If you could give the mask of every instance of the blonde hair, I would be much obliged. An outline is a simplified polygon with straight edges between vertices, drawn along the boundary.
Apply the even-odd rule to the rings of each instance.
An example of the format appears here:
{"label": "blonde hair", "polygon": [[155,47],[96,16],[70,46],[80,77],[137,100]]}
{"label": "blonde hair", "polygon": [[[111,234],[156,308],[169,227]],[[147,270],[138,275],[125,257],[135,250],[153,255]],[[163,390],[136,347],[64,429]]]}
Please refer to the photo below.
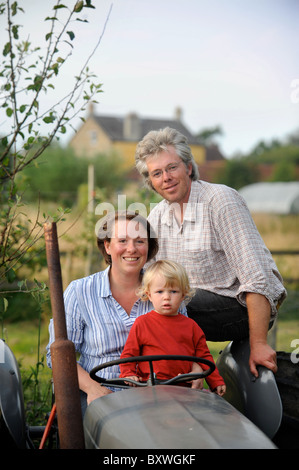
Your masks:
{"label": "blonde hair", "polygon": [[185,268],[181,265],[175,262],[167,260],[159,260],[154,263],[147,268],[143,276],[142,283],[138,293],[141,299],[145,301],[149,299],[147,294],[150,288],[150,284],[157,275],[162,275],[165,279],[165,286],[173,286],[175,283],[179,286],[183,293],[185,301],[190,301],[194,294],[196,290],[191,289],[188,276]]}

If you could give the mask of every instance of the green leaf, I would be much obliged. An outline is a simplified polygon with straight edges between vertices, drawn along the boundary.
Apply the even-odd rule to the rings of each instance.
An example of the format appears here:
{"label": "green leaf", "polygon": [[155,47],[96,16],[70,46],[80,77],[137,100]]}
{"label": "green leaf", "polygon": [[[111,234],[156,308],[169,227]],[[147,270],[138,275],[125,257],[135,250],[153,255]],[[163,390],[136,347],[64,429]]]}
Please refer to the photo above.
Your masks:
{"label": "green leaf", "polygon": [[71,31],[67,31],[68,36],[69,34],[70,40],[73,40],[75,38],[75,34]]}
{"label": "green leaf", "polygon": [[5,298],[0,297],[0,313],[5,313],[6,309],[7,311],[8,304],[8,300]]}
{"label": "green leaf", "polygon": [[11,49],[11,45],[10,42],[9,42],[5,44],[3,51],[3,55],[6,56],[10,53]]}
{"label": "green leaf", "polygon": [[16,278],[16,274],[15,272],[12,268],[8,268],[10,269],[6,272],[6,278],[9,283],[13,283]]}
{"label": "green leaf", "polygon": [[6,110],[6,114],[9,118],[10,117],[13,115],[13,110],[11,108],[7,108]]}
{"label": "green leaf", "polygon": [[52,115],[48,116],[47,115],[44,119],[43,117],[43,121],[46,123],[51,123],[55,121],[55,117]]}
{"label": "green leaf", "polygon": [[17,14],[17,10],[18,6],[17,7],[17,2],[13,2],[11,6],[12,16],[15,16]]}
{"label": "green leaf", "polygon": [[12,31],[14,39],[19,39],[18,31],[19,25],[13,25],[12,27]]}
{"label": "green leaf", "polygon": [[51,67],[54,71],[55,75],[58,75],[59,69],[58,63],[56,63],[51,66]]}
{"label": "green leaf", "polygon": [[66,6],[61,4],[62,5],[57,5],[52,8],[55,10],[64,8],[68,8]]}
{"label": "green leaf", "polygon": [[77,3],[76,3],[74,8],[74,12],[78,13],[79,12],[83,9],[84,3],[83,5],[83,0],[79,0],[81,1],[77,1]]}
{"label": "green leaf", "polygon": [[1,140],[3,146],[6,147],[8,143],[8,140],[6,136],[2,138],[2,142]]}
{"label": "green leaf", "polygon": [[96,7],[91,4],[91,0],[86,0],[86,4],[85,7],[90,8],[96,9],[94,8]]}

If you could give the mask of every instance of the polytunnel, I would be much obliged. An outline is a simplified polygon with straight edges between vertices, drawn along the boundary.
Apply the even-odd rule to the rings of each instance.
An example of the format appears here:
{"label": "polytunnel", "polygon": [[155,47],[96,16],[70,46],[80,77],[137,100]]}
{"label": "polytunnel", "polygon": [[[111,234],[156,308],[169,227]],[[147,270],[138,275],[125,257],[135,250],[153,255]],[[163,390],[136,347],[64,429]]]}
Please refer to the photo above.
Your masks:
{"label": "polytunnel", "polygon": [[244,187],[238,191],[242,195],[246,202],[250,211],[253,212],[272,213],[279,214],[299,214],[299,182],[263,182],[259,183],[255,183]]}

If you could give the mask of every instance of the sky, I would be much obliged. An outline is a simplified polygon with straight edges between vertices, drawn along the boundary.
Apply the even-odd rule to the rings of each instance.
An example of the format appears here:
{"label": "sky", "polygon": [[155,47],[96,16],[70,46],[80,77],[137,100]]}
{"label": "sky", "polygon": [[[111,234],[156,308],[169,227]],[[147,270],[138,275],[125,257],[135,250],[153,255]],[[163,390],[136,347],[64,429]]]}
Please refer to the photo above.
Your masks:
{"label": "sky", "polygon": [[[88,23],[75,23],[73,29],[75,33],[74,50],[71,60],[66,64],[61,87],[67,87],[101,36],[100,44],[92,58],[89,66],[103,85],[95,110],[97,114],[124,116],[130,112],[135,112],[141,117],[173,118],[176,107],[182,108],[182,121],[192,133],[217,126],[221,127],[223,134],[218,140],[219,146],[226,157],[248,152],[261,140],[268,142],[276,138],[282,140],[299,128],[299,0],[92,0],[97,9],[86,9],[84,15]],[[32,42],[44,37],[46,31],[43,19],[51,13],[50,6],[54,1],[19,0],[19,5],[24,7],[25,13],[19,20],[29,32]],[[6,42],[4,28],[0,25],[0,48]],[[73,134],[70,130],[65,137],[69,140]],[[64,4],[73,3],[68,0]]]}

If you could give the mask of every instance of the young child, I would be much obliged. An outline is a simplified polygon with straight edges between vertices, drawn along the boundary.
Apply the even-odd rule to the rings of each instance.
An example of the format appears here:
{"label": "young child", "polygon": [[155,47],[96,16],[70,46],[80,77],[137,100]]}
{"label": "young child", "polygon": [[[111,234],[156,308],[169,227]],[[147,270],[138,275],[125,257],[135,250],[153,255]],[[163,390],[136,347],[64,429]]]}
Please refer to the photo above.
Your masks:
{"label": "young child", "polygon": [[[214,363],[212,356],[209,351],[203,331],[193,320],[178,312],[181,302],[193,296],[185,269],[180,265],[171,261],[161,260],[149,266],[144,275],[140,295],[143,300],[149,299],[154,306],[154,310],[136,319],[129,333],[121,358],[144,355],[156,355],[161,354],[194,356],[207,359]],[[199,372],[208,369],[207,365],[183,361],[162,361],[153,362],[154,370],[158,379],[165,380],[184,373]],[[149,376],[149,365],[146,361],[136,364],[135,362],[120,364],[120,377],[133,379],[137,381],[146,381]],[[206,379],[210,389],[222,397],[226,390],[224,381],[216,368]],[[202,389],[204,379],[197,379],[192,381],[191,388],[197,388]]]}

